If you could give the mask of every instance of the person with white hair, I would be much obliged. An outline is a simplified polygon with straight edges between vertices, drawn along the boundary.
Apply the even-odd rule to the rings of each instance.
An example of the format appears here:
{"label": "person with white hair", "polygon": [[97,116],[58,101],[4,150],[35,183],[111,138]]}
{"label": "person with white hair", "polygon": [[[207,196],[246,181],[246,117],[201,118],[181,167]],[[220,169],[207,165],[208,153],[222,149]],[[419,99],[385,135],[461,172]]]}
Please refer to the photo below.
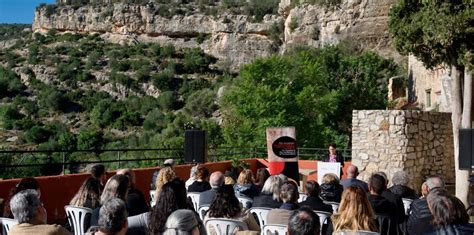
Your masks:
{"label": "person with white hair", "polygon": [[127,231],[128,227],[127,216],[127,211],[126,206],[124,201],[118,198],[113,198],[104,203],[100,209],[99,214],[98,226],[91,228],[87,235],[125,235]]}
{"label": "person with white hair", "polygon": [[46,224],[47,215],[46,210],[40,200],[38,192],[35,190],[29,189],[18,192],[11,200],[10,203],[11,210],[15,220],[17,220],[19,224],[12,227],[8,234],[11,235],[24,235],[28,234],[43,235],[67,235],[72,234],[64,228],[59,225],[52,225]]}
{"label": "person with white hair", "polygon": [[409,180],[408,174],[406,172],[402,171],[397,171],[399,172],[395,172],[392,178],[392,182],[393,186],[389,188],[390,191],[397,196],[402,198],[415,199],[417,198],[416,192],[408,186]]}
{"label": "person with white hair", "polygon": [[185,182],[185,185],[186,189],[197,180],[197,172],[199,165],[196,165],[192,167],[190,171],[190,175],[189,179]]}
{"label": "person with white hair", "polygon": [[199,223],[195,216],[195,212],[191,210],[185,209],[180,209],[173,212],[168,218],[165,225],[165,230],[162,235],[202,235],[206,234],[205,230],[200,231],[199,227]]}

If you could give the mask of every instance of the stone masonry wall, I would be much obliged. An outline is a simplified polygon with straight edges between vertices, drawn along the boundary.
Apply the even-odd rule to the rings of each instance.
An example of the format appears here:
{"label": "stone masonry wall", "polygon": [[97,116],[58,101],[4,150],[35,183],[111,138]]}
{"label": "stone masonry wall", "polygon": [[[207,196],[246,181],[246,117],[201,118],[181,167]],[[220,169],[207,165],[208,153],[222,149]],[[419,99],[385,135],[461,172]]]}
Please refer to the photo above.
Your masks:
{"label": "stone masonry wall", "polygon": [[407,172],[410,177],[410,186],[419,192],[424,177],[431,175],[441,175],[447,183],[454,183],[454,151],[451,118],[451,113],[426,112],[411,110],[354,110],[352,122],[352,163],[359,168],[361,179],[368,180],[371,174],[378,171],[386,172],[390,180],[394,173],[401,170]]}

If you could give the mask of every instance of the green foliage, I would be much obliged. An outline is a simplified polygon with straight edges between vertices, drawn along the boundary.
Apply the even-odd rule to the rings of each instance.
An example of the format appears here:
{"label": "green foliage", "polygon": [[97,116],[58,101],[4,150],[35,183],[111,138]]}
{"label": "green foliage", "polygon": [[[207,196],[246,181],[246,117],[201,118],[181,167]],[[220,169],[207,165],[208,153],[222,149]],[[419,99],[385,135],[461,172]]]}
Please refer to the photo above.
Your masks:
{"label": "green foliage", "polygon": [[271,26],[268,32],[268,38],[274,43],[276,48],[280,46],[283,42],[282,40],[283,36],[284,28],[284,21],[282,20],[278,22],[274,22]]}
{"label": "green foliage", "polygon": [[467,54],[471,54],[474,50],[474,43],[472,39],[474,36],[474,3],[470,1],[412,1],[404,0],[399,2],[391,8],[390,14],[389,29],[393,38],[396,49],[403,54],[411,53],[423,62],[426,67],[432,68],[443,63],[457,66],[471,64],[465,60]]}
{"label": "green foliage", "polygon": [[11,70],[0,66],[0,98],[7,97],[12,97],[17,95],[23,91],[25,87],[21,82],[18,75],[16,74]]}
{"label": "green foliage", "polygon": [[61,92],[56,90],[49,89],[45,89],[40,93],[39,102],[41,106],[49,110],[54,111],[65,111],[70,103],[69,99]]}
{"label": "green foliage", "polygon": [[203,89],[197,91],[189,96],[186,103],[184,107],[185,112],[191,116],[196,117],[211,117],[212,113],[217,109],[217,104],[215,103],[216,93],[210,89]]}
{"label": "green foliage", "polygon": [[249,2],[248,0],[248,5],[247,10],[249,14],[255,17],[256,21],[262,21],[264,16],[267,14],[277,14],[278,12],[278,6],[280,2],[280,0],[250,0]]}
{"label": "green foliage", "polygon": [[23,37],[24,37],[30,33],[24,30],[24,29],[32,27],[30,26],[32,25],[22,24],[0,24],[0,41],[4,41],[12,39],[17,39]]}
{"label": "green foliage", "polygon": [[88,129],[81,129],[77,137],[77,149],[81,150],[100,149],[102,145],[103,141],[103,136],[100,130],[94,129],[86,128]]}
{"label": "green foliage", "polygon": [[206,54],[201,50],[197,48],[194,48],[189,51],[185,53],[184,58],[183,64],[185,71],[190,72],[188,73],[202,72],[208,69],[209,64],[216,60],[212,57]]}
{"label": "green foliage", "polygon": [[265,131],[266,127],[283,126],[295,126],[298,132],[299,146],[324,147],[327,143],[335,141],[343,146],[347,144],[351,124],[352,110],[357,109],[369,109],[385,108],[386,100],[386,81],[398,72],[394,63],[386,60],[370,52],[354,55],[349,55],[336,46],[323,49],[302,48],[284,56],[275,56],[265,59],[259,59],[243,68],[237,81],[224,95],[221,101],[222,110],[224,119],[223,136],[226,142],[241,146],[262,147],[265,143]]}
{"label": "green foliage", "polygon": [[25,133],[24,138],[28,143],[32,143],[39,144],[44,142],[47,141],[52,133],[47,129],[43,127],[39,126],[34,126]]}

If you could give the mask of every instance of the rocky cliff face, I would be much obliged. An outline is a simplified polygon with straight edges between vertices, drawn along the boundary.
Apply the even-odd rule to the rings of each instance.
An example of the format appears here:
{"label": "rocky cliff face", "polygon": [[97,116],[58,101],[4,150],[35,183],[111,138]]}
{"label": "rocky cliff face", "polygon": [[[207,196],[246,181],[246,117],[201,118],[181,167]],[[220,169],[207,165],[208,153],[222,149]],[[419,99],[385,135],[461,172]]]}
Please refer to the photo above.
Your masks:
{"label": "rocky cliff face", "polygon": [[[160,5],[151,3],[144,5],[122,4],[112,4],[80,7],[76,9],[69,6],[57,7],[54,12],[48,11],[46,7],[39,8],[36,12],[33,27],[34,32],[45,32],[51,29],[55,29],[60,32],[101,33],[105,37],[116,42],[140,41],[145,42],[173,43],[177,47],[199,47],[220,60],[220,65],[235,69],[248,62],[258,57],[264,57],[278,52],[282,52],[296,45],[306,45],[319,46],[336,43],[342,40],[347,39],[366,48],[374,49],[387,56],[396,57],[396,52],[391,48],[387,25],[389,8],[396,0],[343,0],[340,5],[331,7],[303,4],[292,8],[289,0],[281,0],[279,15],[266,15],[261,23],[253,23],[249,16],[243,15],[220,15],[216,16],[200,14],[184,15],[176,15],[169,19],[158,15]],[[275,40],[274,29],[280,22],[284,22],[284,30],[280,42]]]}

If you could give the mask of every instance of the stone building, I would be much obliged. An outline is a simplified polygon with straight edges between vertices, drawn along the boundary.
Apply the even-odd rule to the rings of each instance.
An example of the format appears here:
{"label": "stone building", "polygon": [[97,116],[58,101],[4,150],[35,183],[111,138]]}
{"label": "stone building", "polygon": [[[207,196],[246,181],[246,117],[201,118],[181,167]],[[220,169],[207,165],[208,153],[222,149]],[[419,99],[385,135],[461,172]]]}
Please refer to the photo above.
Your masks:
{"label": "stone building", "polygon": [[415,110],[354,110],[352,122],[352,163],[359,168],[361,178],[367,180],[372,173],[379,171],[386,172],[390,180],[395,172],[403,170],[410,176],[410,186],[419,192],[424,177],[432,175],[441,175],[447,183],[455,183],[454,162],[454,153],[451,114],[438,112],[426,112]]}
{"label": "stone building", "polygon": [[408,91],[408,99],[409,103],[416,103],[421,110],[430,111],[451,112],[451,85],[450,70],[444,67],[440,67],[433,69],[428,69],[424,67],[422,62],[418,60],[414,56],[410,55],[408,59],[408,66],[409,74],[407,87]]}

